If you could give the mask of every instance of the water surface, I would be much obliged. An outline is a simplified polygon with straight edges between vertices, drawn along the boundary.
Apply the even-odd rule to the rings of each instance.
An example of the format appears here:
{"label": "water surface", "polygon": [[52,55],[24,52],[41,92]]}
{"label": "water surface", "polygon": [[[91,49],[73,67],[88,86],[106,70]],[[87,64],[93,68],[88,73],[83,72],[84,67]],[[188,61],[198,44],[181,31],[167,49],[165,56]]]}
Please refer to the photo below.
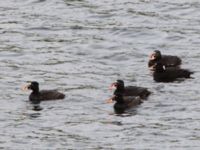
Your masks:
{"label": "water surface", "polygon": [[[200,53],[199,49],[200,33],[200,2],[196,0],[180,0],[174,1],[164,0],[160,1],[156,0],[105,0],[101,1],[85,0],[10,0],[0,2],[0,76],[1,112],[0,123],[1,131],[0,148],[17,150],[26,149],[39,149],[43,150],[56,149],[148,149],[156,150],[165,149],[189,149],[198,150],[200,146],[199,102],[200,96],[199,87]],[[188,68],[195,71],[194,78],[180,82],[163,84],[154,82],[147,68],[148,55],[157,48],[166,54],[179,55],[183,60],[183,67]],[[117,79],[123,79],[127,85],[134,85],[146,87],[153,92],[149,99],[130,113],[121,116],[114,114],[112,105],[106,104],[105,100],[113,94],[108,89],[109,85]],[[66,94],[66,99],[59,101],[41,102],[42,111],[33,111],[28,101],[29,92],[21,92],[20,87],[27,81],[39,81],[41,89],[58,89]]]}

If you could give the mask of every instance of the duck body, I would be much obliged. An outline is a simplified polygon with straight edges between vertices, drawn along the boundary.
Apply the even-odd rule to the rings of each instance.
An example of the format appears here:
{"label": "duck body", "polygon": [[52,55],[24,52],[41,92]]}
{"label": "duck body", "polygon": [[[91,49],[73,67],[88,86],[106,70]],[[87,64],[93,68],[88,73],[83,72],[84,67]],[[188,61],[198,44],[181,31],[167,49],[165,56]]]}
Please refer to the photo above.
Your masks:
{"label": "duck body", "polygon": [[63,99],[65,98],[65,94],[61,93],[56,90],[39,90],[39,83],[34,81],[35,82],[31,82],[31,84],[26,87],[31,90],[32,90],[32,92],[29,96],[29,99],[32,103],[37,104],[41,102],[42,101],[54,100]]}
{"label": "duck body", "polygon": [[163,65],[161,63],[157,63],[155,66],[155,71],[153,73],[153,79],[157,82],[172,82],[178,79],[179,78],[190,78],[191,74],[193,74],[193,72],[187,69],[170,68],[166,68],[164,69]]}
{"label": "duck body", "polygon": [[182,62],[182,61],[178,56],[166,55],[162,55],[160,51],[157,50],[153,52],[150,56],[149,63],[148,61],[148,66],[150,70],[154,70],[153,65],[154,67],[155,63],[159,63],[158,62],[163,64],[166,68],[170,67],[174,67],[179,68]]}
{"label": "duck body", "polygon": [[46,101],[53,100],[64,99],[65,97],[65,95],[64,94],[59,92],[56,90],[42,90],[38,92],[37,93],[33,92],[30,94],[29,99],[31,102],[36,103],[40,102],[41,101]]}
{"label": "duck body", "polygon": [[142,103],[142,101],[140,97],[138,96],[124,96],[120,94],[117,94],[113,100],[116,101],[116,102],[113,107],[114,107],[115,112],[118,113],[122,113],[126,110],[134,107]]}
{"label": "duck body", "polygon": [[151,94],[150,90],[149,92],[147,88],[134,86],[126,86],[125,88],[124,83],[124,81],[122,80],[117,80],[117,81],[111,84],[111,89],[115,88],[114,95],[121,94],[124,96],[140,96],[140,98],[145,99]]}
{"label": "duck body", "polygon": [[[123,95],[124,96],[139,96],[144,99],[148,97],[150,93],[147,88],[134,86],[127,86],[124,88]],[[117,89],[115,93],[119,92],[117,91]]]}

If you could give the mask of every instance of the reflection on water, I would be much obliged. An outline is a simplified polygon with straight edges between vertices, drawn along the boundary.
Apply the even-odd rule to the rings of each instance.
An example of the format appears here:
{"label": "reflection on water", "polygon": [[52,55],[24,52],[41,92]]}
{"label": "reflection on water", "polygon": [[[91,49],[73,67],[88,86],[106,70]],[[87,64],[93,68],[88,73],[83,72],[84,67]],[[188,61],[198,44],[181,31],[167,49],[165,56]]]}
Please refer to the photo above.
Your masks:
{"label": "reflection on water", "polygon": [[[161,1],[141,0],[132,1],[126,0],[93,1],[77,0],[56,0],[52,1],[38,0],[22,1],[11,0],[0,3],[0,62],[1,116],[1,126],[0,149],[23,149],[28,146],[32,149],[135,149],[199,149],[200,130],[199,121],[199,79],[199,34],[199,12],[200,2],[193,0],[172,1],[166,0]],[[183,60],[183,67],[188,68],[195,71],[194,78],[182,82],[168,83],[155,83],[149,73],[147,66],[148,55],[157,48],[166,54],[179,55]],[[149,99],[136,108],[119,115],[114,113],[113,106],[107,104],[103,101],[113,94],[107,89],[111,83],[119,78],[124,80],[129,85],[148,87],[153,93]],[[62,101],[42,102],[39,106],[44,109],[37,111],[31,109],[35,108],[28,104],[28,97],[29,93],[23,92],[19,89],[25,82],[34,80],[41,83],[41,89],[57,89],[66,93],[66,98]]]}
{"label": "reflection on water", "polygon": [[39,113],[32,113],[28,114],[22,114],[25,116],[30,119],[32,119],[40,117],[42,115]]}

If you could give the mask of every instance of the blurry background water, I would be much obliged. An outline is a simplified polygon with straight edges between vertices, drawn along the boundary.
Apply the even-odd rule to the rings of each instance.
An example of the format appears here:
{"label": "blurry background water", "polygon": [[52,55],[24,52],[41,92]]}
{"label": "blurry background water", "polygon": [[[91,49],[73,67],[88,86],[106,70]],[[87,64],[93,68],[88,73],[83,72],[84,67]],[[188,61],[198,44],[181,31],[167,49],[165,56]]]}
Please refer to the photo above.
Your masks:
{"label": "blurry background water", "polygon": [[[43,150],[56,149],[158,149],[185,149],[200,150],[200,109],[199,105],[200,93],[200,72],[200,49],[200,0],[178,0],[174,1],[166,0],[102,0],[96,1],[90,0],[7,0],[0,2],[0,91],[1,98],[0,115],[0,149],[18,150],[27,149],[39,149]],[[183,60],[183,67],[196,71],[193,78],[180,83],[155,83],[152,79],[147,68],[148,55],[157,48],[166,54],[179,55]],[[113,114],[113,106],[104,102],[113,93],[107,89],[111,83],[119,78],[124,80],[126,85],[134,85],[147,87],[154,93],[142,105],[134,109],[131,114],[120,116]],[[25,82],[32,80],[40,82],[41,89],[58,89],[66,94],[66,98],[60,101],[42,102],[43,110],[38,112],[32,110],[28,101],[29,92],[23,92],[19,89]]]}

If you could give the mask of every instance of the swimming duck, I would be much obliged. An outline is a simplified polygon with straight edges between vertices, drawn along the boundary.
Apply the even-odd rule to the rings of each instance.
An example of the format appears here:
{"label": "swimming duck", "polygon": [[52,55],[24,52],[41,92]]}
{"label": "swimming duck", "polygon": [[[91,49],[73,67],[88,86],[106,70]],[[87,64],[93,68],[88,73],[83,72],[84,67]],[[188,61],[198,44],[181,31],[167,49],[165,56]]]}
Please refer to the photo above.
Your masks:
{"label": "swimming duck", "polygon": [[126,110],[136,106],[142,103],[142,101],[140,97],[138,96],[122,96],[124,95],[117,93],[119,94],[117,94],[112,98],[113,99],[111,100],[116,102],[113,107],[114,107],[115,112],[118,113],[122,113]]}
{"label": "swimming duck", "polygon": [[41,102],[39,101],[55,100],[60,99],[64,99],[65,97],[65,95],[64,94],[59,92],[56,90],[39,90],[39,83],[35,81],[32,82],[24,87],[23,89],[33,90],[31,91],[33,92],[29,95],[29,99],[32,103],[37,104]]}
{"label": "swimming duck", "polygon": [[122,80],[117,80],[117,81],[111,84],[110,89],[115,89],[114,94],[114,95],[118,94],[122,94],[124,96],[139,96],[143,99],[145,99],[149,96],[151,92],[150,91],[149,92],[147,88],[134,86],[126,86],[125,88],[124,83],[124,81]]}
{"label": "swimming duck", "polygon": [[190,78],[190,75],[194,73],[193,72],[187,69],[171,68],[165,68],[165,66],[161,63],[157,63],[154,65],[155,71],[153,73],[153,79],[157,82],[172,82],[179,78]]}
{"label": "swimming duck", "polygon": [[182,61],[181,60],[178,56],[166,55],[162,55],[160,51],[159,50],[155,50],[150,56],[148,64],[149,69],[153,71],[156,69],[154,67],[155,63],[159,62],[163,64],[166,67],[175,67],[179,68],[179,65],[180,67]]}

